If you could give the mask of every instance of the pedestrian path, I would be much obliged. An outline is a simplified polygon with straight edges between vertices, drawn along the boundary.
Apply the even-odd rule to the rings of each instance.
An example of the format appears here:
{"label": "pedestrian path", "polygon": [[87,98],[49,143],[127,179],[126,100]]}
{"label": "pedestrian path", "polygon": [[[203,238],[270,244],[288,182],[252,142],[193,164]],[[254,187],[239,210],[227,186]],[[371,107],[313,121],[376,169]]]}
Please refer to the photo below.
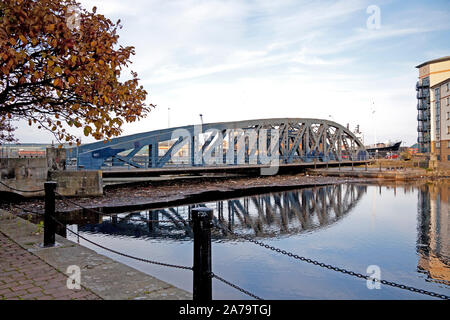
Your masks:
{"label": "pedestrian path", "polygon": [[78,290],[74,289],[67,289],[67,283],[68,277],[33,254],[24,249],[10,239],[0,231],[0,300],[100,300],[98,296],[82,287]]}
{"label": "pedestrian path", "polygon": [[[82,294],[84,290],[72,291],[67,288],[67,272],[78,270],[80,283],[83,288],[103,300],[192,300],[192,294],[140,271],[105,256],[56,234],[56,246],[47,248],[42,247],[44,235],[43,228],[17,216],[17,212],[12,213],[4,210],[0,210],[0,231],[3,240],[0,244],[0,300],[9,297],[19,299],[22,295],[28,295],[30,288],[20,288],[23,286],[32,284],[43,290],[31,289],[42,293],[50,299],[58,296],[57,300],[74,298],[89,299],[93,297]],[[47,267],[42,266],[34,259],[40,259]],[[179,270],[191,276],[190,270]],[[52,287],[48,288],[43,281],[50,283]],[[27,292],[16,293],[21,289]],[[44,270],[38,273],[40,266]],[[141,261],[142,265],[149,262]],[[22,284],[21,281],[29,281]],[[34,298],[29,296],[25,299]],[[15,281],[16,276],[19,280]],[[58,276],[55,272],[59,272]]]}

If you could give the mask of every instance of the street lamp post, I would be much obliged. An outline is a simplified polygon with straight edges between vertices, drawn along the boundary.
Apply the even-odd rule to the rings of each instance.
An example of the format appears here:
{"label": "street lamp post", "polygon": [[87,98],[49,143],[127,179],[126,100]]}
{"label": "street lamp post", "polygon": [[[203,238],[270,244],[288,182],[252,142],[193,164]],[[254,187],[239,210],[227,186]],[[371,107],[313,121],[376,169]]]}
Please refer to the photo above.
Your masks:
{"label": "street lamp post", "polygon": [[168,107],[168,128],[170,128],[170,107]]}

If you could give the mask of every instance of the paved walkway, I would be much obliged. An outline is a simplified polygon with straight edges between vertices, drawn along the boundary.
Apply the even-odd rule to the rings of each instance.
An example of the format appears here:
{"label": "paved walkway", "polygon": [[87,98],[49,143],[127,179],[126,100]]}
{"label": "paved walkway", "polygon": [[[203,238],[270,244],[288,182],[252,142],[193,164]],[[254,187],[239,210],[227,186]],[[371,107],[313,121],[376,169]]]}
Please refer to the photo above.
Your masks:
{"label": "paved walkway", "polygon": [[0,300],[85,300],[97,300],[101,298],[82,287],[81,290],[71,290],[66,287],[67,276],[63,274],[33,254],[24,249],[0,232]]}
{"label": "paved walkway", "polygon": [[[192,294],[188,292],[105,256],[56,234],[55,238],[57,246],[49,248],[43,248],[39,245],[43,242],[43,231],[34,224],[4,210],[0,210],[0,300],[5,298],[44,299],[91,299],[98,298],[106,300],[192,300]],[[81,284],[84,289],[76,291],[69,290],[66,286],[67,280],[66,270],[72,266],[79,266]],[[193,277],[190,270],[185,270],[187,276]],[[94,293],[93,297],[87,293]]]}

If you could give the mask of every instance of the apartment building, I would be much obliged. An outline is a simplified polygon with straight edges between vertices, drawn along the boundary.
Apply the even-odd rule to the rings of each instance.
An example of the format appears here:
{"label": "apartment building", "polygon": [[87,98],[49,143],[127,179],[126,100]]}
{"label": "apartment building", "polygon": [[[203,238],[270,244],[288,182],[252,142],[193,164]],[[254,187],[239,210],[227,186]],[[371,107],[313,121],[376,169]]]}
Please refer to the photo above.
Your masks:
{"label": "apartment building", "polygon": [[436,139],[434,143],[434,154],[436,157],[437,163],[442,167],[446,167],[450,168],[450,78],[449,78],[431,87],[431,89],[434,93],[434,98],[431,102],[435,110],[435,119],[434,117],[436,132]]}
{"label": "apartment building", "polygon": [[417,107],[418,113],[417,117],[418,123],[417,129],[418,133],[419,152],[430,154],[430,160],[439,167],[450,168],[450,105],[449,97],[450,93],[449,89],[450,75],[450,56],[440,58],[428,61],[416,66],[419,70],[419,79],[416,85],[417,96],[418,102]]}

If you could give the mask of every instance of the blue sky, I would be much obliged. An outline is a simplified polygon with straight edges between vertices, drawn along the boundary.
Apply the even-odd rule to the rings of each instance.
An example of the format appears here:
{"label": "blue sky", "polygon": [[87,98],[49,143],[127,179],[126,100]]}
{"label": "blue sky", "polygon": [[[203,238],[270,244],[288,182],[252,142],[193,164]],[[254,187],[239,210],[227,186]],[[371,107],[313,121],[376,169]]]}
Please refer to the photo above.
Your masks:
{"label": "blue sky", "polygon": [[[149,94],[148,102],[158,105],[145,120],[124,127],[124,135],[168,127],[192,124],[200,123],[199,113],[203,113],[205,122],[210,122],[279,117],[305,117],[330,119],[353,128],[359,124],[364,134],[365,143],[401,139],[408,145],[415,143],[417,122],[415,88],[418,72],[415,66],[427,60],[450,55],[450,1],[260,1],[135,0],[128,2],[117,0],[81,0],[83,7],[91,9],[95,4],[99,12],[115,21],[120,18],[124,27],[120,32],[120,44],[136,46],[132,69],[136,71]],[[25,142],[47,142],[52,140],[52,136],[21,125],[16,137]],[[366,23],[370,15],[366,11],[371,4],[380,8],[380,29],[369,29]]]}

